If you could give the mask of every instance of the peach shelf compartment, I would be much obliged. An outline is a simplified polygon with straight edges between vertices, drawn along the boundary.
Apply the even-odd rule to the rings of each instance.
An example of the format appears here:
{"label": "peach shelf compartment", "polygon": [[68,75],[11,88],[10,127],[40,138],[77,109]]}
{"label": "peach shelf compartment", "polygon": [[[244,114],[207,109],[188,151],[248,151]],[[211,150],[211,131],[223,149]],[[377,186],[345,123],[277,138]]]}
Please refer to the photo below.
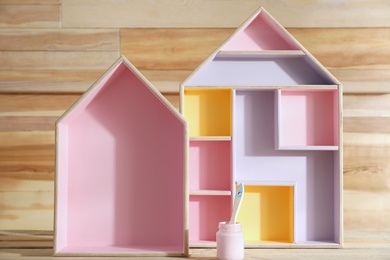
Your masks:
{"label": "peach shelf compartment", "polygon": [[130,255],[134,254],[183,255],[186,249],[185,234],[185,221],[184,182],[186,134],[185,122],[179,120],[147,85],[122,62],[115,70],[89,92],[86,97],[78,102],[76,107],[57,122],[57,153],[55,251],[57,255]]}
{"label": "peach shelf compartment", "polygon": [[277,138],[277,148],[281,150],[338,150],[339,146],[339,142],[338,138],[339,128],[338,120],[339,116],[338,101],[338,89],[284,89],[278,91],[278,101],[277,123],[278,127]]}
{"label": "peach shelf compartment", "polygon": [[231,212],[231,196],[200,196],[194,195],[190,197],[189,220],[190,224],[189,235],[189,241],[190,247],[216,247],[216,233],[218,230],[218,223],[224,221],[229,221]]}
{"label": "peach shelf compartment", "polygon": [[222,47],[221,50],[226,51],[256,51],[279,50],[300,50],[299,46],[294,41],[282,27],[268,15],[262,11],[250,21],[247,26],[238,31],[229,38]]}
{"label": "peach shelf compartment", "polygon": [[257,185],[245,183],[245,193],[238,217],[237,221],[243,224],[244,239],[246,247],[252,247],[261,244],[269,244],[292,243],[294,242],[294,184],[287,184],[277,185],[279,184],[267,185],[257,184]]}
{"label": "peach shelf compartment", "polygon": [[337,83],[327,74],[319,69],[317,64],[312,61],[308,56],[276,56],[264,57],[256,55],[218,55],[211,59],[200,68],[197,73],[187,80],[186,87],[217,86],[226,86],[230,87],[241,86],[285,86],[316,85],[336,85]]}
{"label": "peach shelf compartment", "polygon": [[[275,149],[276,128],[277,98],[277,90],[237,90],[234,98],[233,119],[234,124],[232,145],[233,149],[232,175],[234,182],[252,183],[267,183],[290,182],[297,183],[294,190],[294,212],[299,214],[294,220],[294,245],[300,246],[299,241],[309,241],[313,244],[326,244],[331,247],[335,244],[340,244],[342,231],[341,226],[341,201],[342,195],[340,186],[342,175],[340,168],[339,151],[321,150],[317,151],[309,150],[281,150]],[[260,245],[267,247],[270,243]],[[305,247],[306,243],[301,245]]]}
{"label": "peach shelf compartment", "polygon": [[187,120],[189,125],[189,133],[190,137],[227,137],[231,136],[231,100],[232,98],[231,89],[217,88],[208,89],[204,88],[184,88],[184,116]]}
{"label": "peach shelf compartment", "polygon": [[231,141],[190,141],[189,156],[189,185],[190,191],[208,190],[231,191]]}

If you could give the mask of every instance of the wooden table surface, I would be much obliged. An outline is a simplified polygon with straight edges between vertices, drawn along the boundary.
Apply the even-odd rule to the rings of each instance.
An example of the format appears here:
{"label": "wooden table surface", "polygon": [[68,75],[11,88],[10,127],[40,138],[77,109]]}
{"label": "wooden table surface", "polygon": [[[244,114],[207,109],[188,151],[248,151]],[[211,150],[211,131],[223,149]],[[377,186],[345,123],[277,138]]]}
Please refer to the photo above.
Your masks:
{"label": "wooden table surface", "polygon": [[[345,241],[343,249],[245,249],[245,259],[344,259],[390,259],[390,232],[345,232]],[[71,259],[75,260],[82,259],[113,259],[109,257],[54,257],[52,248],[53,244],[53,234],[49,231],[0,231],[0,259]],[[190,256],[184,259],[216,259],[216,249],[190,249]],[[145,259],[180,259],[177,257],[135,257]],[[130,257],[115,257],[114,259],[128,259]]]}

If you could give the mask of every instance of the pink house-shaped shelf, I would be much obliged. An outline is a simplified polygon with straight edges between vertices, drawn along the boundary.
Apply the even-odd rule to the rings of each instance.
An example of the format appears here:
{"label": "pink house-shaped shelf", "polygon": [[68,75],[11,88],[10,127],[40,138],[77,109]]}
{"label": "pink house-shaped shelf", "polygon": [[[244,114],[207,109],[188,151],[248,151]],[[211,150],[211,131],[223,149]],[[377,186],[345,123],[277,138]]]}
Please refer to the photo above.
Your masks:
{"label": "pink house-shaped shelf", "polygon": [[185,182],[187,136],[186,122],[176,110],[137,70],[129,61],[122,57],[56,122],[56,142],[57,146],[56,173],[55,255],[180,255],[187,254],[188,245],[186,238],[187,228],[185,211],[186,205]]}
{"label": "pink house-shaped shelf", "polygon": [[247,247],[311,247],[336,248],[342,245],[342,85],[331,74],[264,9],[260,8],[229,38],[182,83],[180,88],[181,102],[181,111],[188,123],[189,139],[189,244],[193,247],[215,246],[215,235],[219,221],[228,221],[231,213],[232,199],[237,184],[243,182],[245,186],[245,193],[238,219],[242,224]]}

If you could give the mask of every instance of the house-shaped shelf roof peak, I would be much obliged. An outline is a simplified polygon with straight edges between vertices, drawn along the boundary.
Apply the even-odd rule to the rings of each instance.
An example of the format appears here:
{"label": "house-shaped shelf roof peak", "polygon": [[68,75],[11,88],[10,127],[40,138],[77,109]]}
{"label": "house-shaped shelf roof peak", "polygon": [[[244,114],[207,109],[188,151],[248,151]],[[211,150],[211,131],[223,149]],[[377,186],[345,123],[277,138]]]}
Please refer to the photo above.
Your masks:
{"label": "house-shaped shelf roof peak", "polygon": [[300,50],[299,46],[297,45],[295,41],[283,27],[276,21],[262,8],[261,8],[247,20],[243,24],[220,48],[221,51],[257,51],[290,50]]}
{"label": "house-shaped shelf roof peak", "polygon": [[195,70],[183,81],[181,85],[187,87],[221,87],[274,86],[323,85],[340,85],[339,81],[307,51],[304,47],[263,8],[261,7],[219,47]]}
{"label": "house-shaped shelf roof peak", "polygon": [[[121,56],[105,73],[101,78],[96,81],[66,112],[57,120],[58,123],[65,124],[71,123],[76,117],[86,109],[87,109],[91,102],[103,93],[107,91],[108,88],[111,88],[110,84],[123,74],[129,74],[132,79],[127,78],[133,83],[136,83],[142,85],[157,97],[157,101],[160,102],[181,121],[186,121],[183,117],[159,91],[137,70],[135,66],[128,61],[124,56]],[[127,86],[130,88],[132,86]]]}

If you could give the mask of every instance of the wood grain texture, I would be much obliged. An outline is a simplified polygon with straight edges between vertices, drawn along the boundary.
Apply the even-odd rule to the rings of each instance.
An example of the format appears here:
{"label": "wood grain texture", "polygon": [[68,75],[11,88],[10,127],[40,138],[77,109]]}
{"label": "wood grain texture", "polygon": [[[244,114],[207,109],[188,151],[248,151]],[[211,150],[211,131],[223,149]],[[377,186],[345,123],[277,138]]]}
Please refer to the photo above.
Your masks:
{"label": "wood grain texture", "polygon": [[390,230],[390,225],[388,220],[390,215],[390,130],[388,126],[390,122],[390,94],[344,94],[344,207],[344,228],[348,230]]}
{"label": "wood grain texture", "polygon": [[26,28],[41,28],[60,27],[60,5],[52,5],[20,4],[18,5],[10,4],[8,5],[0,5],[0,27],[7,28],[15,28],[19,27]]}
{"label": "wood grain texture", "polygon": [[266,8],[284,27],[315,28],[323,27],[328,28],[333,28],[337,27],[341,28],[348,27],[353,28],[370,27],[390,27],[390,22],[389,14],[390,12],[390,6],[387,0],[372,0],[368,1],[362,0],[356,0],[352,1],[346,0],[331,1],[317,0],[266,0],[260,0],[260,4]]}
{"label": "wood grain texture", "polygon": [[[121,53],[128,57],[133,63],[141,69],[194,69],[229,37],[235,31],[232,29],[121,29]],[[375,28],[367,29],[363,28],[351,29],[332,28],[316,29],[307,28],[303,29],[288,29],[291,34],[328,69],[345,69],[386,70],[390,70],[390,28]]]}
{"label": "wood grain texture", "polygon": [[0,29],[0,50],[5,51],[117,51],[119,48],[119,30],[107,29]]}
{"label": "wood grain texture", "polygon": [[[0,138],[1,142],[0,151],[1,155],[0,162],[0,172],[2,177],[7,176],[13,172],[16,173],[53,173],[54,171],[53,164],[54,166],[54,130],[50,131],[30,131],[26,132],[20,131],[4,132],[0,132]],[[26,141],[26,143],[22,143],[22,139],[31,139],[30,141]],[[6,186],[2,186],[1,190],[7,190]]]}
{"label": "wood grain texture", "polygon": [[[94,28],[98,27],[105,28],[196,28],[237,27],[258,8],[260,7],[260,3],[255,0],[246,0],[243,4],[241,1],[223,0],[197,0],[193,1],[183,0],[168,0],[163,1],[153,0],[135,0],[131,1],[121,0],[108,1],[102,0],[62,0],[62,26],[76,28]],[[235,15],[231,15],[233,11]]]}
{"label": "wood grain texture", "polygon": [[81,27],[94,28],[98,27],[111,28],[115,27],[124,28],[233,28],[238,27],[256,9],[261,6],[265,7],[284,27],[298,27],[302,28],[311,27],[315,28],[322,27],[390,27],[390,6],[386,0],[376,0],[366,1],[360,0],[354,1],[342,0],[338,1],[306,0],[262,0],[258,1],[250,0],[242,1],[210,0],[182,0],[168,1],[150,0],[146,1],[140,0],[133,1],[115,0],[111,1],[99,0],[62,0],[63,27]]}
{"label": "wood grain texture", "polygon": [[368,29],[362,28],[345,28],[329,29],[331,28],[321,29],[317,28],[315,29],[289,29],[289,32],[328,69],[340,68],[347,69],[390,69],[390,28],[372,28]]}
{"label": "wood grain texture", "polygon": [[0,51],[0,70],[6,69],[19,70],[48,70],[50,69],[65,70],[69,69],[74,70],[81,70],[108,69],[119,57],[119,53],[116,51],[110,51],[98,52],[94,51],[88,52],[77,51],[71,52],[58,52],[36,51]]}
{"label": "wood grain texture", "polygon": [[383,94],[390,93],[390,70],[384,69],[328,69],[338,80],[342,82],[343,86],[343,92],[348,94],[352,93],[371,94]]}
{"label": "wood grain texture", "polygon": [[[62,93],[82,93],[88,89],[94,82],[102,76],[105,70],[101,69],[95,70],[84,69],[76,70],[71,69],[69,70],[50,70],[30,70],[26,69],[20,70],[0,70],[0,93],[51,93],[55,94]],[[161,93],[178,93],[179,89],[179,84],[192,72],[189,70],[141,70],[141,72]]]}
{"label": "wood grain texture", "polygon": [[0,116],[4,116],[4,114],[11,112],[15,112],[22,116],[27,116],[34,115],[34,112],[56,111],[63,112],[75,102],[80,96],[76,94],[62,95],[39,95],[5,94],[0,94]]}
{"label": "wood grain texture", "polygon": [[207,58],[234,30],[228,29],[123,29],[121,32],[121,53],[130,59],[137,68],[145,70],[192,70],[199,66],[203,60]]}
{"label": "wood grain texture", "polygon": [[[54,191],[42,191],[32,192],[26,191],[10,192],[4,191],[6,192],[0,192],[0,205],[2,209],[1,213],[0,230],[24,229],[28,230],[32,229],[45,230],[53,230],[53,214],[54,210],[53,205]],[[48,181],[48,185],[53,185],[53,181]]]}
{"label": "wood grain texture", "polygon": [[33,4],[36,5],[44,5],[53,4],[57,5],[61,4],[61,0],[0,0],[0,5],[6,4],[19,5]]}
{"label": "wood grain texture", "polygon": [[39,229],[50,230],[52,227],[54,186],[53,184],[54,170],[53,166],[54,158],[54,132],[17,132],[13,131],[11,132],[0,132],[0,209],[0,230],[19,229],[23,226],[27,229]]}
{"label": "wood grain texture", "polygon": [[0,93],[70,93],[82,93],[87,89],[98,79],[102,76],[106,69],[88,70],[90,69],[76,70],[72,69],[64,70],[59,69],[55,70],[50,68],[45,70],[21,69],[8,69],[0,70]]}

